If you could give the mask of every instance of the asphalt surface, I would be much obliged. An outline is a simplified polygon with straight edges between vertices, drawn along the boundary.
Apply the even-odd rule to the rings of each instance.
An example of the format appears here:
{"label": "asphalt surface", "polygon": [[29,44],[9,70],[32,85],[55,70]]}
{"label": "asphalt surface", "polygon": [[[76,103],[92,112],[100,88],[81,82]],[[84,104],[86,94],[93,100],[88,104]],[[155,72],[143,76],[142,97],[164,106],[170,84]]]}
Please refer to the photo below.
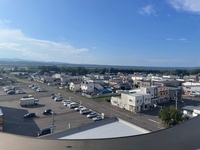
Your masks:
{"label": "asphalt surface", "polygon": [[[4,132],[16,134],[36,137],[39,130],[44,128],[49,127],[54,123],[55,128],[54,132],[59,132],[67,129],[81,126],[93,122],[92,120],[65,106],[59,102],[54,102],[50,97],[51,94],[59,94],[68,100],[71,96],[71,100],[75,102],[80,103],[85,106],[100,113],[104,113],[105,119],[111,117],[118,117],[124,120],[134,124],[150,131],[157,131],[163,129],[163,126],[160,119],[157,116],[160,108],[156,108],[136,114],[123,109],[111,106],[109,102],[97,102],[93,99],[85,98],[79,93],[69,92],[62,90],[57,87],[53,86],[49,86],[45,84],[40,83],[36,83],[26,80],[18,80],[26,84],[20,87],[28,93],[24,95],[32,94],[34,97],[39,99],[39,106],[23,107],[19,106],[19,99],[25,96],[21,94],[17,95],[7,95],[0,87],[0,105],[2,110],[4,114]],[[200,104],[199,98],[184,97],[184,103],[177,103],[178,108],[188,105],[192,105],[197,106]],[[36,84],[46,89],[48,92],[38,92],[34,91],[27,86],[30,84]],[[23,115],[29,112],[35,112],[37,116],[34,118],[24,119]],[[49,109],[53,109],[54,115],[43,115],[42,113],[45,109]],[[162,105],[162,107],[173,105],[175,106],[175,101]]]}

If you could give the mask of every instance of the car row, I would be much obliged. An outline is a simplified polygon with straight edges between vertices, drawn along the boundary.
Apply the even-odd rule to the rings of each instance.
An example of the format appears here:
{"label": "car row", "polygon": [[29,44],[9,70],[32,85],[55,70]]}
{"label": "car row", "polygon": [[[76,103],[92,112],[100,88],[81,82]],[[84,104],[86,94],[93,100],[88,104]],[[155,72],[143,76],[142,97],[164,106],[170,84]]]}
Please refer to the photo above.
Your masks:
{"label": "car row", "polygon": [[[36,114],[32,112],[30,112],[26,114],[25,113],[24,118],[31,118],[36,117]],[[51,109],[47,109],[43,111],[43,115],[48,115],[52,114],[53,111]]]}
{"label": "car row", "polygon": [[29,84],[29,89],[30,87],[33,91],[34,90],[38,92],[46,92],[46,90],[45,89],[40,87],[36,85],[31,84],[30,86]]}
{"label": "car row", "polygon": [[10,87],[12,86],[6,86],[2,88],[4,89],[3,90],[8,94],[25,94],[26,92],[22,89],[18,87],[14,86]]}
{"label": "car row", "polygon": [[62,101],[61,102],[63,105],[75,110],[76,112],[77,110],[80,114],[85,115],[88,117],[86,118],[90,118],[94,121],[98,121],[103,119],[101,115],[100,116],[97,112],[90,110],[92,109],[89,109],[84,106],[80,105],[77,103],[70,100],[65,99],[61,96],[55,95],[57,94],[53,94],[52,93],[51,98],[55,100],[53,101],[58,101],[58,99]]}

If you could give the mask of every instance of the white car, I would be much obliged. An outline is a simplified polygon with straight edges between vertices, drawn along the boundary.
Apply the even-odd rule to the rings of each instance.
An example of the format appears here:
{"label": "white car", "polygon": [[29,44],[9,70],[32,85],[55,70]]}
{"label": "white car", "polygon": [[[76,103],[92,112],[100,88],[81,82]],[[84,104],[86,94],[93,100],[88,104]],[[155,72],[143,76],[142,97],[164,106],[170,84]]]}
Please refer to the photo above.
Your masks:
{"label": "white car", "polygon": [[79,106],[77,103],[73,102],[67,105],[69,108],[75,108]]}
{"label": "white car", "polygon": [[70,100],[67,101],[63,103],[64,106],[68,106],[69,105],[67,104],[74,103]]}
{"label": "white car", "polygon": [[64,99],[60,102],[64,104],[65,103],[71,100]]}
{"label": "white car", "polygon": [[93,118],[99,115],[97,114],[99,113],[93,112],[90,113],[86,116],[89,118]]}
{"label": "white car", "polygon": [[79,111],[82,109],[86,109],[85,108],[84,106],[81,106],[74,108],[74,110]]}
{"label": "white car", "polygon": [[84,114],[88,114],[92,111],[86,108],[84,109],[82,109],[78,112],[83,115]]}
{"label": "white car", "polygon": [[97,121],[102,120],[102,117],[99,115],[91,119],[94,121]]}
{"label": "white car", "polygon": [[58,96],[54,98],[54,101],[62,101],[64,99],[62,98],[64,97]]}

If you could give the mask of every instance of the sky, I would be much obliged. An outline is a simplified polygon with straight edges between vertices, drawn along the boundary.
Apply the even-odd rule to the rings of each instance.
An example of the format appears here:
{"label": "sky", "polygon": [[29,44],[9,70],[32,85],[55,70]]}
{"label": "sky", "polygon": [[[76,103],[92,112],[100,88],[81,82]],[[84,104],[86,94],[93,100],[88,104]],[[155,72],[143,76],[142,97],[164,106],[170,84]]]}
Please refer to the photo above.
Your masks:
{"label": "sky", "polygon": [[65,62],[67,63],[84,64],[112,65],[129,66],[147,66],[170,67],[200,67],[200,0],[0,0],[0,58],[17,58],[25,60]]}

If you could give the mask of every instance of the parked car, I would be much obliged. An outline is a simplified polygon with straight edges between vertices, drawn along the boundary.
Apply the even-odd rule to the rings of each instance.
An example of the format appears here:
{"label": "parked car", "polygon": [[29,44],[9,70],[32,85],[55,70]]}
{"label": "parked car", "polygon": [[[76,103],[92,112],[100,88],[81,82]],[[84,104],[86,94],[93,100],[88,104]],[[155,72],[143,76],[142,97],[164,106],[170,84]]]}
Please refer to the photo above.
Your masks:
{"label": "parked car", "polygon": [[53,94],[51,94],[51,98],[53,99],[59,95]]}
{"label": "parked car", "polygon": [[68,106],[68,104],[73,103],[71,100],[68,100],[62,104],[65,106]]}
{"label": "parked car", "polygon": [[78,112],[81,114],[88,114],[92,111],[86,108],[84,109],[82,109]]}
{"label": "parked car", "polygon": [[9,90],[5,93],[10,94],[15,94],[15,90]]}
{"label": "parked car", "polygon": [[75,108],[74,109],[74,110],[79,111],[81,111],[79,110],[86,108],[83,106],[79,106]]}
{"label": "parked car", "polygon": [[36,91],[39,92],[45,92],[47,91],[43,88],[37,88]]}
{"label": "parked car", "polygon": [[4,88],[5,93],[6,92],[10,90],[12,90],[12,88],[10,87],[6,87],[8,88]]}
{"label": "parked car", "polygon": [[94,121],[97,121],[102,120],[102,117],[99,115],[91,119]]}
{"label": "parked car", "polygon": [[47,110],[43,111],[44,116],[45,115],[52,114],[52,110],[50,109],[45,109]]}
{"label": "parked car", "polygon": [[32,84],[28,86],[30,87],[28,88],[31,88],[35,86]]}
{"label": "parked car", "polygon": [[38,131],[38,136],[40,136],[51,133],[51,129],[49,128],[44,128],[46,129],[42,129],[39,133]]}
{"label": "parked car", "polygon": [[99,113],[93,112],[90,113],[86,116],[89,118],[93,118],[99,115],[97,114]]}
{"label": "parked car", "polygon": [[22,90],[16,90],[15,93],[18,94],[26,94],[26,92]]}
{"label": "parked car", "polygon": [[77,103],[73,102],[67,105],[69,108],[75,108],[79,106]]}
{"label": "parked car", "polygon": [[34,90],[36,91],[39,87],[35,86],[31,89]]}
{"label": "parked car", "polygon": [[63,99],[63,97],[62,96],[58,96],[54,98],[54,101],[62,101]]}
{"label": "parked car", "polygon": [[31,118],[36,116],[36,114],[34,113],[28,113],[24,115],[24,118]]}
{"label": "parked car", "polygon": [[33,98],[33,95],[26,95],[28,96],[23,96],[23,98]]}
{"label": "parked car", "polygon": [[71,100],[64,99],[60,102],[64,104],[66,102],[67,102]]}

